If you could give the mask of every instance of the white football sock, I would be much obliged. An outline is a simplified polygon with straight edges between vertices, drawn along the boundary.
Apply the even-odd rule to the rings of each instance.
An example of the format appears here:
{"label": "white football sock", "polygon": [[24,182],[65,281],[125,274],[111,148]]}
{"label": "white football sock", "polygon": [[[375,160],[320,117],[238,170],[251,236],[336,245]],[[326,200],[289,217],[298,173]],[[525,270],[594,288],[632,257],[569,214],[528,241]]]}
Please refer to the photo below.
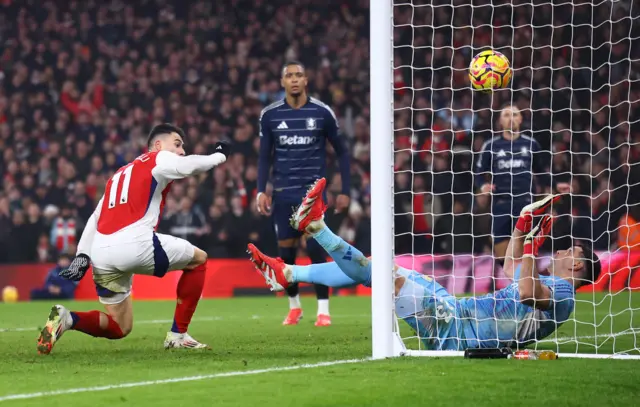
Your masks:
{"label": "white football sock", "polygon": [[318,307],[317,314],[329,315],[329,299],[319,299],[318,302]]}
{"label": "white football sock", "polygon": [[290,309],[301,308],[301,304],[299,295],[297,295],[293,297],[289,297],[289,303]]}
{"label": "white football sock", "polygon": [[315,220],[309,223],[309,224],[306,228],[306,232],[313,236],[322,230],[326,227],[323,217],[317,220]]}
{"label": "white football sock", "polygon": [[284,274],[286,280],[290,283],[294,282],[293,281],[293,271],[291,266],[285,264],[285,266],[283,270],[283,274]]}

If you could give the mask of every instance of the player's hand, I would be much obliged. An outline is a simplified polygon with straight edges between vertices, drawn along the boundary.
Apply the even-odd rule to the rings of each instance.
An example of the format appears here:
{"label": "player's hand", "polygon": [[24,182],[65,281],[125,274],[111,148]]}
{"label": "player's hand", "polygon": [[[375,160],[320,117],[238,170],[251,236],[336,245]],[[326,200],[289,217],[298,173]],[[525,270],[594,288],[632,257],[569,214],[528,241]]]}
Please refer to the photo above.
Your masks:
{"label": "player's hand", "polygon": [[493,184],[483,184],[480,189],[482,193],[489,193],[495,190],[495,185]]}
{"label": "player's hand", "polygon": [[80,281],[84,276],[88,270],[91,265],[91,259],[86,255],[81,253],[76,256],[71,263],[68,268],[60,272],[60,276],[66,279],[73,281]]}
{"label": "player's hand", "polygon": [[554,219],[551,215],[545,215],[541,220],[538,225],[533,228],[526,236],[524,241],[523,256],[526,257],[533,257],[537,256],[540,248],[548,236],[550,236],[551,229]]}
{"label": "player's hand", "polygon": [[520,212],[520,216],[516,224],[516,228],[523,233],[528,233],[531,229],[533,221],[533,217],[539,215],[543,214],[551,204],[558,201],[561,197],[560,195],[555,195],[551,194],[546,196],[542,199],[525,206]]}
{"label": "player's hand", "polygon": [[258,212],[262,215],[267,216],[271,214],[271,197],[270,197],[264,193],[259,193],[257,197],[257,208]]}
{"label": "player's hand", "polygon": [[227,159],[231,151],[231,147],[230,144],[224,141],[220,141],[215,144],[214,151],[214,153],[222,153]]}
{"label": "player's hand", "polygon": [[341,194],[336,197],[335,206],[335,213],[340,213],[346,210],[348,210],[350,203],[350,199],[349,195]]}
{"label": "player's hand", "polygon": [[571,184],[567,183],[558,183],[556,186],[557,191],[562,194],[569,193],[571,193]]}

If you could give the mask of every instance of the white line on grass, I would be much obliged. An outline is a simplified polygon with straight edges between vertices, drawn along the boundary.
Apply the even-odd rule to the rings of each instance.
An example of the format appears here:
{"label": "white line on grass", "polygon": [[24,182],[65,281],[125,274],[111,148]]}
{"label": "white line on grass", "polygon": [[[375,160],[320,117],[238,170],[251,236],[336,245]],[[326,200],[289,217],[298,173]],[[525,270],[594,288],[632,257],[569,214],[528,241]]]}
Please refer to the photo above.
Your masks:
{"label": "white line on grass", "polygon": [[[543,343],[547,342],[554,343],[570,343],[579,340],[587,340],[601,338],[615,338],[620,336],[635,335],[640,335],[640,331],[632,328],[621,332],[605,334],[574,336],[567,336],[543,339],[537,342]],[[192,319],[192,322],[212,322],[221,321],[244,320],[248,319],[250,320],[269,319],[276,316],[270,316],[253,315],[248,318],[213,316],[215,317],[197,317]],[[0,333],[21,332],[26,332],[30,331],[37,332],[42,328],[36,327],[17,327],[15,328],[0,328]],[[168,324],[173,322],[173,319],[155,319],[149,320],[134,321],[136,325]],[[333,318],[370,318],[371,315],[361,314],[359,315],[334,315]]]}
{"label": "white line on grass", "polygon": [[585,339],[608,338],[615,338],[620,336],[633,335],[640,335],[640,330],[629,329],[624,331],[616,333],[606,334],[600,334],[588,336],[566,336],[554,338],[546,339],[539,340],[538,342],[549,342],[553,343],[557,342],[568,343],[576,341],[574,340]]}
{"label": "white line on grass", "polygon": [[[18,327],[16,328],[0,328],[0,333],[14,332],[37,331],[43,328],[33,327]],[[166,319],[156,319],[154,320],[147,320],[135,321],[135,325],[144,324],[159,324],[172,323],[174,320]],[[217,321],[221,321],[224,319],[221,317],[201,317],[197,318],[193,318],[192,321],[209,322]]]}
{"label": "white line on grass", "polygon": [[369,359],[351,359],[349,360],[340,360],[310,364],[305,364],[293,366],[267,368],[254,370],[226,372],[204,375],[182,377],[149,381],[133,382],[100,386],[68,389],[44,392],[17,394],[11,394],[0,397],[0,402],[14,400],[29,399],[78,393],[106,391],[108,390],[128,388],[148,386],[171,383],[198,381],[218,378],[261,374],[266,373],[297,370],[363,362]]}
{"label": "white line on grass", "polygon": [[[243,318],[235,317],[223,317],[219,316],[211,317],[196,317],[192,319],[192,322],[206,322],[248,320],[273,319],[279,319],[280,315],[270,315],[266,316],[262,315],[252,315],[251,317]],[[21,332],[26,332],[31,331],[36,332],[42,329],[42,327],[12,327],[10,328],[0,328],[0,333]],[[154,319],[152,320],[146,320],[134,321],[134,325],[168,324],[172,323],[174,319]],[[331,318],[370,318],[370,315],[362,314],[357,315],[335,315]]]}

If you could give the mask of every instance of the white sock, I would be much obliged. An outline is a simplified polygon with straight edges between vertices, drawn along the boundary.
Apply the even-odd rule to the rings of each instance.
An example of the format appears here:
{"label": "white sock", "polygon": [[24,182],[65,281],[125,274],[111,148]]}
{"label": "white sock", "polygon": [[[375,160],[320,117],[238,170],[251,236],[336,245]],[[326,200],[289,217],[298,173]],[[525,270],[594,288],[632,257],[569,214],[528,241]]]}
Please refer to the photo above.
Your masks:
{"label": "white sock", "polygon": [[318,309],[317,314],[329,315],[329,299],[319,299],[318,302]]}
{"label": "white sock", "polygon": [[292,267],[288,265],[285,265],[283,272],[285,276],[285,279],[290,283],[294,282],[293,281]]}
{"label": "white sock", "polygon": [[310,222],[306,229],[306,232],[313,236],[325,228],[326,225],[324,221],[324,215],[323,217],[317,220]]}
{"label": "white sock", "polygon": [[293,297],[289,297],[289,303],[290,309],[301,308],[301,304],[299,295],[297,295]]}

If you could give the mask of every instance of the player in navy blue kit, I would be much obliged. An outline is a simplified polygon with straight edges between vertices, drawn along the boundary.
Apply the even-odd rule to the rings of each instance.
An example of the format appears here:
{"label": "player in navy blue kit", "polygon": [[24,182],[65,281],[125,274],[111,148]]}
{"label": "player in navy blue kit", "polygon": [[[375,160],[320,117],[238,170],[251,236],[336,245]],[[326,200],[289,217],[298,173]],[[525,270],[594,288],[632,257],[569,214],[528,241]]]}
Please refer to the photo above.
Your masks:
{"label": "player in navy blue kit", "polygon": [[[536,181],[544,188],[549,188],[551,179],[547,165],[546,153],[540,149],[540,144],[527,133],[521,130],[522,116],[520,110],[516,106],[508,105],[502,109],[500,117],[501,134],[494,137],[484,143],[476,164],[476,185],[480,186],[481,193],[492,193],[492,212],[493,218],[492,235],[494,246],[494,256],[499,262],[503,262],[514,223],[523,207],[532,202],[532,194],[536,189]],[[558,191],[562,193],[569,192],[569,184],[559,183],[556,187]]]}
{"label": "player in navy blue kit", "polygon": [[[333,111],[325,104],[314,98],[308,96],[306,91],[307,79],[304,66],[298,62],[289,62],[283,65],[281,83],[285,90],[286,97],[269,105],[262,112],[260,118],[260,144],[257,203],[259,212],[264,215],[272,215],[275,225],[280,257],[289,264],[295,264],[296,254],[302,233],[290,227],[289,218],[306,193],[308,188],[319,178],[324,177],[326,172],[326,141],[332,145],[338,158],[342,182],[342,193],[336,197],[336,211],[340,212],[348,208],[350,201],[350,167],[348,151],[339,135],[338,121]],[[331,324],[328,302],[329,290],[327,286],[315,285],[318,302],[318,312],[316,326],[326,326]],[[282,324],[295,326],[302,317],[298,285],[293,283],[287,290],[291,310]],[[314,264],[326,262],[327,253],[312,239],[307,240],[307,251]],[[272,163],[273,199],[266,194],[266,188]]]}

